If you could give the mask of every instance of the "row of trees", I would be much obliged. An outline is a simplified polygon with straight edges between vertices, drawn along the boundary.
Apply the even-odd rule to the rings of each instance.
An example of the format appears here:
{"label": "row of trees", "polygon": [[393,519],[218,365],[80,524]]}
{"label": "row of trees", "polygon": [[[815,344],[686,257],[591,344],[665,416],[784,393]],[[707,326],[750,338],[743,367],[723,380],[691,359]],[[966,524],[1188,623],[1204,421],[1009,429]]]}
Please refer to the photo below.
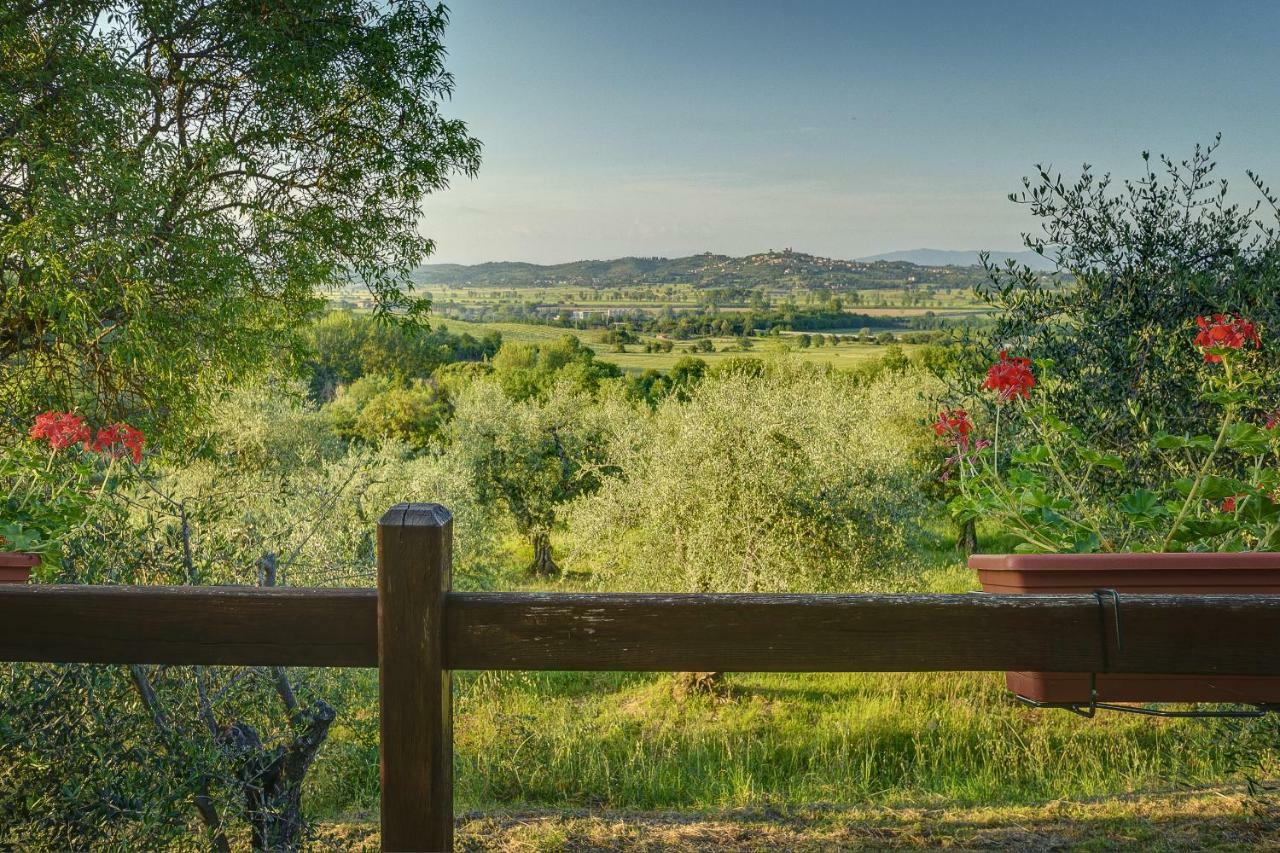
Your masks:
{"label": "row of trees", "polygon": [[470,321],[530,323],[580,329],[610,328],[622,323],[648,335],[662,335],[681,340],[710,336],[741,337],[785,331],[809,331],[863,327],[927,330],[944,327],[942,321],[934,317],[873,315],[847,312],[838,307],[807,308],[793,305],[779,308],[749,308],[743,311],[720,310],[714,306],[680,310],[667,306],[655,313],[640,309],[591,312],[583,316],[538,303],[526,303],[519,305],[455,305],[448,308],[450,315]]}

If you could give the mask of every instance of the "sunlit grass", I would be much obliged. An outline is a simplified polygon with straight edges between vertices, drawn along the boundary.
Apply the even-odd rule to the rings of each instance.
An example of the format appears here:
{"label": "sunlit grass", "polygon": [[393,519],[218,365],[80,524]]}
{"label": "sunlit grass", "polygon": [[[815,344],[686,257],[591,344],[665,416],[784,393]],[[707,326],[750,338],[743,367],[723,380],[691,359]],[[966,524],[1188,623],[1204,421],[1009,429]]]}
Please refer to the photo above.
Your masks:
{"label": "sunlit grass", "polygon": [[[1220,785],[1236,778],[1218,739],[1226,722],[1158,719],[1110,714],[1087,720],[1062,711],[1028,709],[1014,702],[1005,690],[1001,673],[730,673],[724,695],[675,697],[669,673],[465,672],[455,678],[455,785],[458,810],[545,808],[702,811],[800,805],[931,807],[1020,806],[1060,799],[1075,800],[1173,788]],[[309,801],[316,814],[338,815],[377,808],[376,673],[352,673],[346,707],[365,706],[336,727],[315,774]],[[925,574],[925,588],[956,593],[973,588],[973,573],[943,559]],[[574,588],[572,578],[551,588]]]}

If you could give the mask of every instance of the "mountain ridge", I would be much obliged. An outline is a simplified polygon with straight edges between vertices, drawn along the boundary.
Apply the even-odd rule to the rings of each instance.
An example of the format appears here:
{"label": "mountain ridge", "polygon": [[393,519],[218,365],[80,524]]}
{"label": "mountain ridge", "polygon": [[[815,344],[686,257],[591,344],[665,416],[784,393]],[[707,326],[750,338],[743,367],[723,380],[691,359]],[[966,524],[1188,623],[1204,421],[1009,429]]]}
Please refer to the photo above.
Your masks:
{"label": "mountain ridge", "polygon": [[635,256],[601,260],[584,260],[544,265],[518,261],[497,261],[471,265],[453,264],[424,264],[414,271],[413,280],[420,285],[514,287],[569,285],[587,287],[682,284],[697,288],[826,287],[833,290],[870,289],[923,285],[933,287],[970,287],[985,277],[974,254],[974,263],[966,266],[917,264],[909,261],[888,259],[836,259],[785,249],[737,257],[709,252],[677,258]]}

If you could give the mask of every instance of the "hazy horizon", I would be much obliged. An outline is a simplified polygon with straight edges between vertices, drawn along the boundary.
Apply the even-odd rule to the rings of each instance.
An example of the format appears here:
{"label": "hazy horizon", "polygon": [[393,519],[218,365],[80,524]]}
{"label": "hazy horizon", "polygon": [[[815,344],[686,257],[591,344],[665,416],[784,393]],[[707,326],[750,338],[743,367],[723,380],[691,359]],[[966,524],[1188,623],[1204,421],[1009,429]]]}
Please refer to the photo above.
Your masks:
{"label": "hazy horizon", "polygon": [[[642,255],[632,254],[604,257],[586,256],[543,261],[532,261],[520,258],[497,258],[479,261],[460,262],[440,260],[435,256],[429,258],[423,266],[474,266],[488,264],[532,264],[538,266],[555,266],[580,262],[616,261],[629,258],[673,260],[707,254],[732,257],[748,257],[753,255],[790,250],[797,253],[830,258],[835,260],[872,262],[882,260],[893,260],[891,256],[908,255],[919,253],[935,253],[953,255],[973,255],[976,265],[979,249],[939,249],[935,247],[916,247],[847,258],[806,251],[803,247],[784,246],[780,247],[765,247],[753,252],[747,252],[737,255],[712,249],[679,255],[655,254]],[[989,249],[991,256],[1029,256],[1035,254],[1024,248],[1014,249]]]}
{"label": "hazy horizon", "polygon": [[540,262],[631,256],[680,257],[707,251],[739,256],[782,247],[842,259],[920,248],[1019,251],[1019,234],[1035,225],[1026,211],[1005,198],[1040,161],[1073,177],[1085,161],[1124,178],[1140,172],[1142,149],[1181,158],[1221,130],[1220,171],[1246,198],[1245,167],[1280,184],[1280,154],[1273,145],[1280,121],[1266,106],[1277,95],[1280,63],[1268,40],[1280,24],[1280,5],[1243,2],[1212,11],[1188,2],[1109,4],[1087,1],[1033,13],[1017,3],[779,4],[758,3],[522,4],[500,0],[468,0],[455,4],[445,41],[458,88],[446,114],[465,120],[485,145],[481,174],[427,200],[421,230],[438,241],[435,263]]}

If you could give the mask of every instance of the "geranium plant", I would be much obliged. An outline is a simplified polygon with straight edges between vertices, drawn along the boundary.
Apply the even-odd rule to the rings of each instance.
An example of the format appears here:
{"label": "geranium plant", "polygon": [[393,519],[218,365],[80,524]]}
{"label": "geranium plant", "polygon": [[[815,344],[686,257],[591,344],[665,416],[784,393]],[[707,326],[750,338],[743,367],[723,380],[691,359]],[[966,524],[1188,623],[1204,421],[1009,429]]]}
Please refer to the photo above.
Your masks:
{"label": "geranium plant", "polygon": [[[978,429],[965,409],[943,411],[932,428],[953,450],[946,473],[959,479],[959,493],[949,504],[957,519],[979,518],[991,521],[1018,541],[1016,550],[1024,552],[1206,551],[1280,550],[1280,472],[1280,411],[1260,404],[1261,380],[1251,364],[1261,341],[1255,323],[1228,314],[1199,317],[1191,343],[1201,352],[1203,399],[1220,413],[1212,433],[1175,435],[1158,433],[1121,453],[1091,445],[1090,438],[1058,414],[1035,389],[1053,384],[1053,363],[1001,354],[979,389],[994,396],[990,440],[978,438]],[[1166,473],[1134,487],[1132,471],[1153,468]],[[1137,464],[1156,459],[1157,466]]]}
{"label": "geranium plant", "polygon": [[70,412],[48,412],[37,416],[26,437],[11,444],[0,458],[0,486],[5,502],[0,522],[0,550],[48,554],[62,537],[84,521],[91,506],[140,465],[146,438],[142,432],[125,423],[107,424],[95,430],[81,417]]}

